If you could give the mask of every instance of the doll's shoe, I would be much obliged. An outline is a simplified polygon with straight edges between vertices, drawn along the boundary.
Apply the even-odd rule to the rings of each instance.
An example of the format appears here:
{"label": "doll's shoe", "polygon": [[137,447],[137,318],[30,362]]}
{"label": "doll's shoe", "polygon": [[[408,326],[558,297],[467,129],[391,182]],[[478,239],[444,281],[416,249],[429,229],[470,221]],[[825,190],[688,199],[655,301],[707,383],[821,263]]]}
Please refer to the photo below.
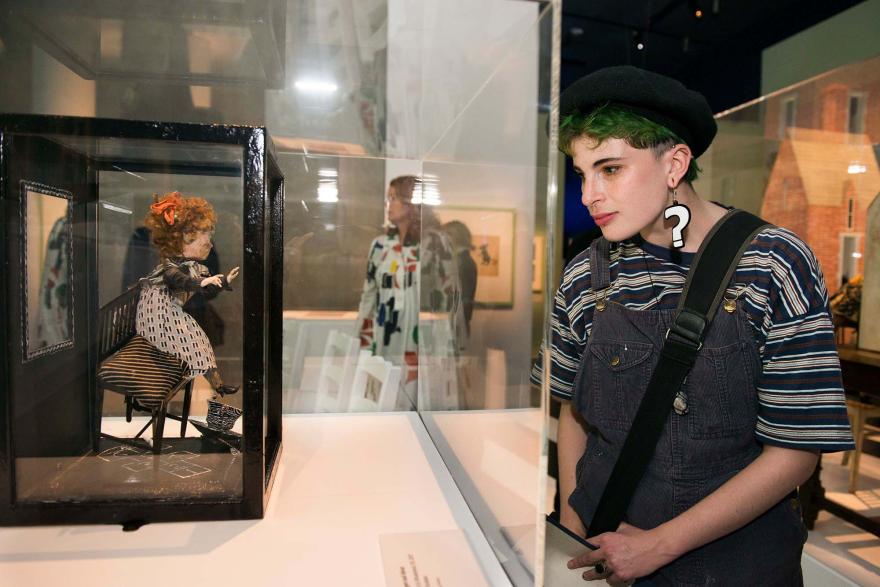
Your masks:
{"label": "doll's shoe", "polygon": [[238,392],[241,386],[221,385],[214,390],[221,396],[232,395]]}

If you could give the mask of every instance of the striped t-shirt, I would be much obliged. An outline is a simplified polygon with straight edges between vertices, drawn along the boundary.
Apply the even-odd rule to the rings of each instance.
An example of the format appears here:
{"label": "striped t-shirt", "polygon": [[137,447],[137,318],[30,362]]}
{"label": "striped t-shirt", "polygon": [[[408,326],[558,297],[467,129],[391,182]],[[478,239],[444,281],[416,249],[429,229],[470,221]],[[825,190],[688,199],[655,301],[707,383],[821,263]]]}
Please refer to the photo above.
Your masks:
{"label": "striped t-shirt", "polygon": [[[805,243],[790,231],[773,226],[759,232],[741,258],[728,292],[741,300],[753,330],[763,367],[757,379],[758,413],[756,436],[763,443],[793,448],[816,449],[828,452],[853,448],[824,280],[814,254]],[[612,284],[606,294],[608,299],[633,309],[673,309],[677,307],[694,253],[674,252],[636,238],[612,247],[610,265]],[[591,328],[597,293],[590,290],[590,257],[588,249],[575,258],[565,269],[561,286],[557,292],[552,316],[551,375],[551,394],[569,401],[573,395],[573,384]],[[532,382],[540,385],[542,364],[540,356],[532,373]]]}

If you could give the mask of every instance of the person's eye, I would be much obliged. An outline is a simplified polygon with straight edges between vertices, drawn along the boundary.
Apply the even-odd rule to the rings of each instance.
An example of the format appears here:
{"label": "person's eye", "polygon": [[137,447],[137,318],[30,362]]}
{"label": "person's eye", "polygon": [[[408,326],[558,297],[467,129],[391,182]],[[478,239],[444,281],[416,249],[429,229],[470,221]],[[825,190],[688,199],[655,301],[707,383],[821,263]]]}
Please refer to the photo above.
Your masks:
{"label": "person's eye", "polygon": [[609,165],[602,168],[602,173],[605,175],[614,175],[618,173],[620,169],[620,166],[613,165]]}

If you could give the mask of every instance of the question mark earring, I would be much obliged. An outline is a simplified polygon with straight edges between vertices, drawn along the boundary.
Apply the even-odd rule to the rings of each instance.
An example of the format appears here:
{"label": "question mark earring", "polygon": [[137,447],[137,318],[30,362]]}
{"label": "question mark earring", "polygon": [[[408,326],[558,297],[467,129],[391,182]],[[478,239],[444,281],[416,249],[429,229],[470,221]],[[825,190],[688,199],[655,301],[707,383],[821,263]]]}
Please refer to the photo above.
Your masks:
{"label": "question mark earring", "polygon": [[677,223],[672,229],[672,247],[678,249],[684,247],[683,231],[689,224],[691,217],[690,209],[686,205],[678,203],[676,197],[677,193],[677,189],[673,189],[672,192],[673,199],[672,204],[664,210],[664,218],[668,219],[673,216],[677,217]]}

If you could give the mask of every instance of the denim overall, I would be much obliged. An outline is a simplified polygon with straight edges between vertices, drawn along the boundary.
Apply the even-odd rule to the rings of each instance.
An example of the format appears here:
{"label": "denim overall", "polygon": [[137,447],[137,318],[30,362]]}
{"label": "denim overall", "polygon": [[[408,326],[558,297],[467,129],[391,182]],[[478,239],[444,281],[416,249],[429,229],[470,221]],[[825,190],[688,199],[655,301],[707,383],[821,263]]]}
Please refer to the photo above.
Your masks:
{"label": "denim overall", "polygon": [[[651,529],[684,512],[725,483],[762,453],[754,434],[758,405],[755,383],[760,364],[756,343],[744,310],[739,307],[730,313],[720,305],[683,389],[687,397],[687,412],[680,415],[671,409],[651,462],[627,510],[626,522],[641,529]],[[612,301],[596,304],[591,332],[575,380],[573,404],[588,425],[587,449],[576,466],[576,487],[568,501],[588,527],[657,362],[664,337],[674,318],[675,310],[633,310]],[[801,585],[801,554],[806,535],[797,498],[787,497],[740,530],[690,552],[648,577],[648,583],[682,585]],[[611,284],[607,241],[599,239],[591,245],[591,288],[600,295]]]}

